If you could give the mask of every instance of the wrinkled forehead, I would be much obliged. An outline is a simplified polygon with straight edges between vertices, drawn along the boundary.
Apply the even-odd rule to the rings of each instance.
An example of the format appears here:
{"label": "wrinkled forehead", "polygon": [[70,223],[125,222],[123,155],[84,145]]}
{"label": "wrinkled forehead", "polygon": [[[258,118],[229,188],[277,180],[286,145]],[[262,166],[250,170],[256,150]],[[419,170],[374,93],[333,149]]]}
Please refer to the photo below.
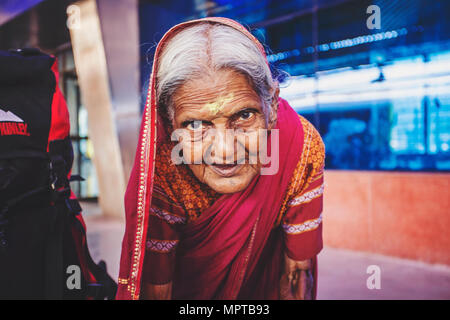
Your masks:
{"label": "wrinkled forehead", "polygon": [[204,115],[206,114],[213,116],[220,114],[225,108],[232,113],[235,109],[245,105],[249,107],[260,108],[261,99],[254,89],[246,77],[233,70],[220,70],[215,73],[200,79],[191,80],[180,87],[173,96],[173,100],[175,109],[175,117],[180,114],[186,112],[190,114],[197,113]]}

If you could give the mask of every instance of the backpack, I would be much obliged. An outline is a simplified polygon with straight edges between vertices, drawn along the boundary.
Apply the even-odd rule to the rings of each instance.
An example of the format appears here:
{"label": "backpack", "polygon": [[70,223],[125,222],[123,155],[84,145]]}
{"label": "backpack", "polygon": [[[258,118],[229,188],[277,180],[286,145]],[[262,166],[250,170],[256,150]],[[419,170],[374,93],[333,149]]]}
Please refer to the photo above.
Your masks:
{"label": "backpack", "polygon": [[107,274],[106,265],[102,260],[98,265],[93,261],[89,253],[86,238],[86,227],[82,217],[80,205],[70,188],[70,182],[81,177],[71,176],[73,150],[69,135],[70,128],[69,115],[65,100],[58,86],[57,62],[54,57],[43,53],[36,49],[20,49],[0,52],[0,299],[114,299],[117,288],[116,282]]}

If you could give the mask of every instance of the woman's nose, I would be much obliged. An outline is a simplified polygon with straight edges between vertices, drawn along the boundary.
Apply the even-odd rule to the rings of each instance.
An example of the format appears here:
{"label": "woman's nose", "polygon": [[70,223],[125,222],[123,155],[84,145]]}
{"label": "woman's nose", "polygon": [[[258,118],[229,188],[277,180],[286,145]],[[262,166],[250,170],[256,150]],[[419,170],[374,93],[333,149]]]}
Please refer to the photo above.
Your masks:
{"label": "woman's nose", "polygon": [[216,129],[214,133],[211,149],[211,156],[214,163],[223,164],[231,164],[235,163],[236,154],[236,150],[235,145],[236,147],[234,131],[231,129]]}

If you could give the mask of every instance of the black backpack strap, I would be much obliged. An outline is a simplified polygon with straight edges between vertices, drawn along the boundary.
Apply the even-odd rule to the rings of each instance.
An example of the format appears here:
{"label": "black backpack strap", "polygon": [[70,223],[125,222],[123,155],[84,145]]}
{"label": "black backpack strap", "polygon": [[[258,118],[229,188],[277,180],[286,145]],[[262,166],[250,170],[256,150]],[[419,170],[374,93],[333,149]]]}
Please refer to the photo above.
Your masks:
{"label": "black backpack strap", "polygon": [[4,252],[8,246],[7,233],[6,231],[9,220],[8,221],[8,216],[10,209],[15,207],[18,204],[30,197],[44,192],[48,192],[48,186],[42,186],[31,190],[11,199],[7,200],[0,209],[0,252]]}
{"label": "black backpack strap", "polygon": [[68,176],[72,166],[73,152],[71,142],[69,138],[64,139],[52,141],[49,146],[49,150],[48,155],[50,159],[50,164],[51,186],[54,192],[54,201],[58,201],[58,199],[66,199],[70,198],[71,193],[70,186],[70,181]]}
{"label": "black backpack strap", "polygon": [[[0,205],[0,252],[7,250],[8,245],[7,232],[7,228],[9,220],[8,217],[12,213],[12,209],[20,206],[32,197],[37,196],[41,193],[50,192],[52,202],[64,201],[71,211],[78,210],[75,203],[69,199],[71,193],[69,180],[67,176],[69,167],[64,156],[66,153],[62,152],[71,141],[67,139],[53,145],[48,154],[44,155],[42,153],[20,154],[21,157],[31,158],[47,158],[49,163],[49,184],[42,185],[22,193],[16,196],[3,201]],[[2,169],[10,171],[2,173],[1,185],[6,189],[8,185],[16,176],[16,172],[14,172],[14,167],[8,167]]]}

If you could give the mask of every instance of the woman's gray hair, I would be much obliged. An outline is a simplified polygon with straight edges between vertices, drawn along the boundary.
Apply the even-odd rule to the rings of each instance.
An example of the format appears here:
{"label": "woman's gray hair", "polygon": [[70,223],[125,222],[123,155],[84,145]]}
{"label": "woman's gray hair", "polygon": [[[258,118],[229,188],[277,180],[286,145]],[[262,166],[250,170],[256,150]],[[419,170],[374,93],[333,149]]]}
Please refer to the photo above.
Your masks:
{"label": "woman's gray hair", "polygon": [[271,116],[272,101],[278,83],[273,78],[265,58],[256,44],[240,31],[228,26],[216,23],[203,22],[183,30],[176,34],[165,46],[158,61],[156,94],[156,98],[159,106],[166,109],[170,121],[174,121],[174,108],[171,98],[175,92],[182,84],[191,79],[201,78],[208,71],[229,68],[241,73],[248,77],[251,81],[255,92],[261,97],[263,109],[267,122]]}

